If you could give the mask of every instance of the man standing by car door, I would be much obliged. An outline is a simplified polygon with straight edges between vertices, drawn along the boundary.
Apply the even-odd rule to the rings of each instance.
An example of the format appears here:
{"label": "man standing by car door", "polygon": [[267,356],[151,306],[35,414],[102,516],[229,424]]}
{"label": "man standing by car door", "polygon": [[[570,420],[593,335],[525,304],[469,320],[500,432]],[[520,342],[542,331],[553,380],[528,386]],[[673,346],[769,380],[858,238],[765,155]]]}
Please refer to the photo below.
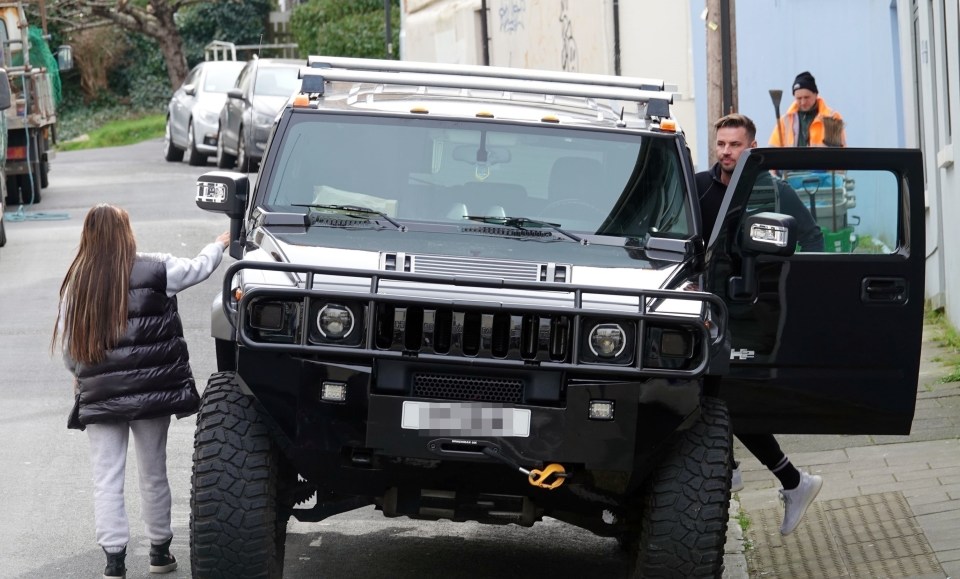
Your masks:
{"label": "man standing by car door", "polygon": [[[731,177],[742,152],[757,145],[755,124],[748,117],[738,114],[730,114],[715,121],[717,162],[709,170],[697,173],[696,181],[700,205],[704,239],[709,243]],[[781,449],[773,434],[739,434],[734,423],[733,430],[735,435],[778,479],[783,487],[780,491],[786,509],[780,531],[784,536],[793,532],[822,487],[822,478],[797,469]],[[797,220],[800,251],[823,251],[824,247],[822,232],[793,189],[771,176],[769,178],[779,197],[779,212],[793,216]],[[731,491],[737,491],[743,488],[739,464],[735,462]]]}

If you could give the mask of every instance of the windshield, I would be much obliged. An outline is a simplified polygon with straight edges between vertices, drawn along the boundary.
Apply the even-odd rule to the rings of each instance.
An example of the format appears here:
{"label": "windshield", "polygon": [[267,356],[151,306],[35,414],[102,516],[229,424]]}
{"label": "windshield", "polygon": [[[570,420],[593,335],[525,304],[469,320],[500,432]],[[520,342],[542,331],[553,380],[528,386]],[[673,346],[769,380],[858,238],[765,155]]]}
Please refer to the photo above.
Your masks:
{"label": "windshield", "polygon": [[204,91],[214,93],[226,93],[229,89],[234,88],[235,82],[244,64],[243,62],[231,62],[227,62],[219,63],[215,66],[208,66],[205,77],[204,84]]}
{"label": "windshield", "polygon": [[299,69],[299,65],[292,65],[290,66],[261,66],[257,74],[254,91],[254,95],[259,96],[276,96],[289,97],[300,88]]}
{"label": "windshield", "polygon": [[281,208],[299,204],[354,205],[377,210],[397,219],[476,225],[468,216],[521,217],[549,222],[571,232],[637,238],[651,234],[688,235],[691,229],[678,147],[672,138],[569,128],[498,124],[490,121],[452,121],[325,114],[303,116],[286,132],[268,190],[267,205]]}

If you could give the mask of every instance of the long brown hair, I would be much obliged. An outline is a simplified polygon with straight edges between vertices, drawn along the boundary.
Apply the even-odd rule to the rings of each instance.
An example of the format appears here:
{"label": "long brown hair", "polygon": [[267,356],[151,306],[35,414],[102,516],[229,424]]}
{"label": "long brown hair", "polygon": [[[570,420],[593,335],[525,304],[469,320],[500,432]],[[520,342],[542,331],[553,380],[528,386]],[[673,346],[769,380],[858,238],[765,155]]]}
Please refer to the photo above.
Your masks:
{"label": "long brown hair", "polygon": [[52,349],[61,340],[67,354],[78,363],[93,364],[103,360],[106,351],[114,346],[126,330],[129,280],[136,253],[136,243],[127,212],[121,208],[106,204],[100,204],[90,209],[85,218],[78,251],[66,274],[60,289],[60,307],[51,345]]}

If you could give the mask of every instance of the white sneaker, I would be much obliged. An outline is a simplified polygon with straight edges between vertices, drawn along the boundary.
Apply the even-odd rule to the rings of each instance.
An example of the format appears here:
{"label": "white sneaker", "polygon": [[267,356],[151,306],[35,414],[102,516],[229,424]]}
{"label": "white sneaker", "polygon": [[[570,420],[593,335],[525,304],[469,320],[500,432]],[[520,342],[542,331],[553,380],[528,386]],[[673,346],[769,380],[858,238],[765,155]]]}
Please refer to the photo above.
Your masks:
{"label": "white sneaker", "polygon": [[731,483],[731,492],[738,492],[744,489],[744,485],[741,470],[739,464],[732,470]]}
{"label": "white sneaker", "polygon": [[820,491],[822,486],[822,478],[817,475],[812,475],[800,470],[801,478],[799,485],[795,489],[789,490],[780,489],[779,493],[785,509],[784,518],[780,531],[782,535],[787,535],[793,532],[799,524],[808,508]]}

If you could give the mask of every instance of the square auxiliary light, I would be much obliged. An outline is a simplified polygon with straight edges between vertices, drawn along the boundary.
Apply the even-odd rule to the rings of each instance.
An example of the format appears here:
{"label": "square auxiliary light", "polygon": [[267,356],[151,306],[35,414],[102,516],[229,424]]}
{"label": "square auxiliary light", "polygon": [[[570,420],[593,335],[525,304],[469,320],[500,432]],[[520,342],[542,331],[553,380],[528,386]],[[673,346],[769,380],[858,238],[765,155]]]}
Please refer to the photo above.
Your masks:
{"label": "square auxiliary light", "polygon": [[590,400],[588,408],[588,418],[592,420],[614,420],[614,401],[604,400]]}
{"label": "square auxiliary light", "polygon": [[321,395],[320,397],[322,401],[329,402],[345,402],[346,400],[347,387],[345,383],[339,382],[332,382],[324,381],[322,384]]}

